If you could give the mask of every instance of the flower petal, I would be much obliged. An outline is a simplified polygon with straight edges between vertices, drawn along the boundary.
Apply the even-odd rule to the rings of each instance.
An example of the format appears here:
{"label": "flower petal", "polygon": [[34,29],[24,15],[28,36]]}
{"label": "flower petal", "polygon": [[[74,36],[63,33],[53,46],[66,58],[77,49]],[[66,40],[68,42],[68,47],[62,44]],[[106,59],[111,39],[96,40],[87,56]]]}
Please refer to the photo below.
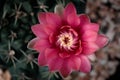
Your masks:
{"label": "flower petal", "polygon": [[45,57],[45,53],[40,53],[38,57],[38,64],[42,66],[46,66],[47,64]]}
{"label": "flower petal", "polygon": [[58,15],[54,13],[48,12],[46,13],[42,12],[38,14],[38,18],[41,25],[42,24],[49,25],[47,24],[52,25],[54,25],[51,27],[59,27],[57,26],[61,25],[61,19],[59,15],[58,17]]}
{"label": "flower petal", "polygon": [[41,39],[40,39],[35,43],[34,48],[34,49],[40,52],[44,52],[45,49],[50,47],[51,46],[49,42],[50,41],[43,39],[45,40]]}
{"label": "flower petal", "polygon": [[73,3],[69,3],[65,8],[64,11],[64,15],[67,16],[72,13],[75,14],[76,14],[76,8],[75,8]]}
{"label": "flower petal", "polygon": [[78,16],[77,15],[77,14],[72,13],[68,15],[67,20],[68,24],[73,27],[77,27],[80,23],[80,20]]}
{"label": "flower petal", "polygon": [[96,59],[96,58],[95,54],[89,54],[91,55],[87,55],[88,59],[91,61],[95,61]]}
{"label": "flower petal", "polygon": [[60,16],[64,15],[63,14],[64,8],[62,4],[57,4],[54,9],[54,12]]}
{"label": "flower petal", "polygon": [[61,26],[62,22],[61,24],[61,20],[60,16],[56,15],[58,14],[48,12],[47,14],[46,12],[46,19],[48,24],[53,25],[53,27],[57,27],[56,28]]}
{"label": "flower petal", "polygon": [[97,32],[89,30],[87,30],[82,33],[80,34],[82,35],[81,38],[82,41],[96,41],[97,37]]}
{"label": "flower petal", "polygon": [[87,30],[89,30],[97,32],[99,31],[99,25],[95,23],[87,23],[89,24],[84,24],[84,25],[80,27],[80,31],[83,32]]}
{"label": "flower petal", "polygon": [[35,44],[38,40],[38,38],[35,38],[30,41],[29,42],[27,46],[28,49],[33,49],[33,48]]}
{"label": "flower petal", "polygon": [[46,15],[46,13],[44,12],[40,12],[38,15],[38,19],[40,24],[47,24]]}
{"label": "flower petal", "polygon": [[108,37],[105,36],[105,35],[99,34],[101,35],[98,35],[96,42],[97,45],[101,48],[105,46],[109,41]]}
{"label": "flower petal", "polygon": [[69,59],[68,64],[68,66],[71,67],[72,70],[79,70],[81,63],[81,59],[78,57],[73,57],[73,56]]}
{"label": "flower petal", "polygon": [[82,55],[80,56],[81,62],[80,71],[84,72],[87,73],[85,72],[90,72],[91,68],[91,66],[90,62],[86,56]]}
{"label": "flower petal", "polygon": [[60,52],[59,55],[61,58],[66,58],[70,56],[70,54],[66,52]]}
{"label": "flower petal", "polygon": [[82,51],[82,48],[80,43],[80,46],[76,51],[75,55],[79,55]]}
{"label": "flower petal", "polygon": [[54,58],[58,57],[58,50],[57,49],[47,48],[45,51],[45,56],[47,61],[49,62],[49,61],[54,59]]}
{"label": "flower petal", "polygon": [[47,48],[45,52],[45,57],[48,64],[49,70],[52,71],[57,71],[61,68],[63,61],[58,55],[58,51],[56,49],[48,48]]}
{"label": "flower petal", "polygon": [[43,38],[47,38],[49,36],[45,33],[44,29],[45,25],[41,24],[37,24],[31,27],[31,28],[34,34],[38,37]]}
{"label": "flower petal", "polygon": [[49,69],[51,72],[54,71],[59,71],[62,66],[63,62],[63,60],[59,58],[54,58],[54,59],[49,61],[48,64]]}
{"label": "flower petal", "polygon": [[98,50],[100,48],[95,44],[97,43],[91,42],[82,42],[82,54],[91,54]]}
{"label": "flower petal", "polygon": [[72,69],[71,69],[69,65],[68,67],[68,62],[66,58],[63,62],[63,63],[60,70],[58,71],[64,76],[62,77],[66,77],[71,73]]}
{"label": "flower petal", "polygon": [[46,25],[44,28],[44,30],[49,36],[50,34],[51,33],[52,33],[56,31],[57,30],[54,26],[50,25]]}
{"label": "flower petal", "polygon": [[[68,15],[72,15],[73,16],[76,15],[76,8],[75,8],[73,3],[69,3],[65,8],[63,12],[63,20],[66,25],[68,22],[70,23],[72,20],[71,16]],[[71,20],[70,21],[68,21],[69,20],[68,18],[70,17]],[[69,16],[69,17],[68,16]]]}
{"label": "flower petal", "polygon": [[88,16],[84,14],[80,14],[79,17],[79,18],[81,22],[80,21],[80,26],[82,26],[86,24],[90,23],[90,20]]}

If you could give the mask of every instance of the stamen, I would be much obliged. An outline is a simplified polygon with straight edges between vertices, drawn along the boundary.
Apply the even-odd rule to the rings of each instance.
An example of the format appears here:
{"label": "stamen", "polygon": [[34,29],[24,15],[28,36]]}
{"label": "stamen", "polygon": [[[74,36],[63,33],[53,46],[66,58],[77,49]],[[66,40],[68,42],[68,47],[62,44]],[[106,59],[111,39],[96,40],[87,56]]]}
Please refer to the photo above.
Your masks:
{"label": "stamen", "polygon": [[73,34],[69,32],[64,32],[59,35],[58,36],[56,44],[61,48],[59,49],[64,49],[68,51],[68,50],[72,51],[75,47],[76,49],[76,45],[75,45],[77,42],[77,38],[74,38]]}

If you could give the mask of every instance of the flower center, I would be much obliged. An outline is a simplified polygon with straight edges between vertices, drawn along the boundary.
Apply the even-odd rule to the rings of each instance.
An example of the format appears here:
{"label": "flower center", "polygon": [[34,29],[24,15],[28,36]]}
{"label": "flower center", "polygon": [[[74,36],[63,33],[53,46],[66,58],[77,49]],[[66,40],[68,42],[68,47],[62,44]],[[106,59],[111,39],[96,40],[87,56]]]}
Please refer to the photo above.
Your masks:
{"label": "flower center", "polygon": [[70,43],[69,39],[70,41],[69,37],[64,37],[63,43],[64,41],[65,44],[69,44]]}
{"label": "flower center", "polygon": [[[59,46],[59,47],[62,51],[63,49],[67,51],[72,51],[78,46],[76,45],[78,42],[78,37],[76,37],[73,31],[72,32],[70,28],[69,28],[65,31],[61,31],[59,35],[57,36],[57,40],[56,45]],[[66,27],[65,26],[65,28],[66,28]]]}

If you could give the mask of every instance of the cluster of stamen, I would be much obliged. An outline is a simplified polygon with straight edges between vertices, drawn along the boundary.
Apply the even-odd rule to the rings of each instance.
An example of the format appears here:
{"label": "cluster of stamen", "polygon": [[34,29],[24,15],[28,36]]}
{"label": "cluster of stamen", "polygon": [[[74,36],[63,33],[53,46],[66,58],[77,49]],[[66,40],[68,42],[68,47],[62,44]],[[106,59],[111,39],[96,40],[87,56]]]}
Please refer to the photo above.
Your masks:
{"label": "cluster of stamen", "polygon": [[57,40],[56,44],[61,48],[59,49],[63,49],[67,51],[73,51],[77,46],[76,45],[78,42],[78,38],[74,37],[74,34],[73,33],[68,31],[63,31],[65,32],[60,32],[62,33],[57,36]]}

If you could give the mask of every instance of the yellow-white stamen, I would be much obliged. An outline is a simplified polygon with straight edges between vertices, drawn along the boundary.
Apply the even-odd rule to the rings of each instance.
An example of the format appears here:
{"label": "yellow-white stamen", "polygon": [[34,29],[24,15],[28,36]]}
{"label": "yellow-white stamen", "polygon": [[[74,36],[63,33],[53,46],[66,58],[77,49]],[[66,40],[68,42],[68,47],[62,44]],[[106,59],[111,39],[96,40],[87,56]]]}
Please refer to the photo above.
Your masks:
{"label": "yellow-white stamen", "polygon": [[76,39],[74,39],[73,35],[71,33],[63,32],[65,33],[61,33],[58,37],[57,40],[58,38],[57,43],[57,45],[59,45],[61,49],[69,50],[73,50],[71,49],[75,48]]}

